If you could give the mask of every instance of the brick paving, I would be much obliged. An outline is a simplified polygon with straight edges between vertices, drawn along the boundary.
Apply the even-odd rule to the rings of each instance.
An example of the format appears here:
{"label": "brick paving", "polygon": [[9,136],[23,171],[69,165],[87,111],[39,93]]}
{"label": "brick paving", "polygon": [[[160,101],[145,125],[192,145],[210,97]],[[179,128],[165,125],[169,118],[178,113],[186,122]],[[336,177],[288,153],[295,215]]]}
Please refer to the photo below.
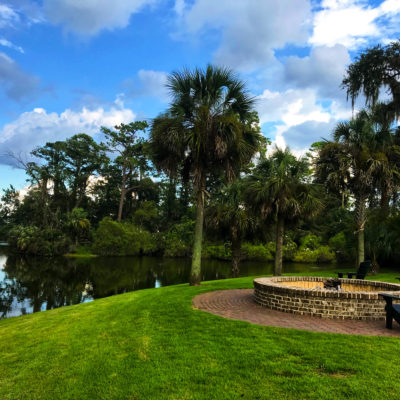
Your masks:
{"label": "brick paving", "polygon": [[221,290],[212,292],[208,292],[194,297],[193,302],[194,307],[201,310],[230,319],[245,321],[260,325],[277,327],[290,328],[309,331],[376,336],[400,337],[400,325],[393,321],[393,330],[386,329],[384,320],[369,321],[328,319],[294,314],[267,309],[255,303],[253,299],[253,289],[236,289],[234,290]]}

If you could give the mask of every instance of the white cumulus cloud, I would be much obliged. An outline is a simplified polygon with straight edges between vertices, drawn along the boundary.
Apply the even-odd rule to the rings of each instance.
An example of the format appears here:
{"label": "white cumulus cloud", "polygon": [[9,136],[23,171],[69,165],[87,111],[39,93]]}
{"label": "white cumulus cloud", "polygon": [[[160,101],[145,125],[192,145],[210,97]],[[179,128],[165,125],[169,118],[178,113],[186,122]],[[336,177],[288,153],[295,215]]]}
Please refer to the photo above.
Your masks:
{"label": "white cumulus cloud", "polygon": [[44,8],[45,14],[51,23],[62,25],[66,31],[85,36],[93,36],[105,29],[110,30],[121,28],[125,28],[129,23],[131,15],[138,12],[145,6],[155,3],[157,0],[81,0],[44,0]]}
{"label": "white cumulus cloud", "polygon": [[266,89],[257,99],[257,110],[259,114],[261,123],[272,127],[275,142],[282,148],[287,144],[294,149],[306,149],[315,141],[320,140],[321,137],[328,137],[334,126],[340,119],[352,117],[350,108],[343,108],[338,102],[332,102],[327,106],[324,107],[318,100],[317,94],[314,89],[290,89],[283,92],[273,92]]}
{"label": "white cumulus cloud", "polygon": [[125,108],[120,99],[117,99],[114,106],[107,109],[100,107],[93,109],[88,109],[84,107],[78,111],[67,109],[61,113],[49,112],[42,108],[36,108],[31,111],[22,113],[17,119],[12,122],[5,125],[0,131],[0,163],[5,164],[12,164],[13,160],[8,157],[6,153],[23,154],[28,155],[31,150],[36,147],[52,141],[63,140],[77,133],[84,133],[94,136],[100,132],[101,126],[113,127],[118,124],[131,122],[135,119],[135,115],[132,110]]}
{"label": "white cumulus cloud", "polygon": [[214,54],[214,58],[217,63],[234,67],[243,70],[252,70],[262,67],[273,59],[274,49],[283,48],[287,43],[302,44],[307,41],[311,19],[311,12],[309,0],[271,0],[267,1],[251,0],[217,0],[196,0],[190,6],[179,1],[175,3],[181,17],[179,21],[180,36],[184,41],[190,37],[204,36],[210,39],[210,35],[219,38],[219,46]]}
{"label": "white cumulus cloud", "polygon": [[394,23],[400,12],[400,2],[397,0],[388,0],[384,1],[378,6],[374,7],[365,1],[357,0],[323,0],[321,4],[322,9],[315,13],[313,34],[309,40],[309,43],[316,46],[342,44],[348,48],[353,49],[366,44],[369,39],[383,39],[398,32],[398,26]]}

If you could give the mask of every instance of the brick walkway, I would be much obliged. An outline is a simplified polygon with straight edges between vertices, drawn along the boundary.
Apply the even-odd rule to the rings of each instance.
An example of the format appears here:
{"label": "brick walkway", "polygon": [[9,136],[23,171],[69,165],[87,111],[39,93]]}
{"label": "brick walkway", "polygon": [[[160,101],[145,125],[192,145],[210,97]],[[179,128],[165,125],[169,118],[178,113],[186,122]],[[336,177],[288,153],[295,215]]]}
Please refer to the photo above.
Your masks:
{"label": "brick walkway", "polygon": [[238,289],[234,290],[221,290],[207,293],[196,296],[193,300],[194,307],[204,311],[230,319],[246,321],[256,324],[268,326],[291,328],[310,331],[349,334],[400,337],[400,326],[394,320],[393,325],[393,330],[385,329],[385,320],[371,321],[345,320],[337,320],[325,319],[282,312],[267,309],[257,304],[253,300],[253,289]]}

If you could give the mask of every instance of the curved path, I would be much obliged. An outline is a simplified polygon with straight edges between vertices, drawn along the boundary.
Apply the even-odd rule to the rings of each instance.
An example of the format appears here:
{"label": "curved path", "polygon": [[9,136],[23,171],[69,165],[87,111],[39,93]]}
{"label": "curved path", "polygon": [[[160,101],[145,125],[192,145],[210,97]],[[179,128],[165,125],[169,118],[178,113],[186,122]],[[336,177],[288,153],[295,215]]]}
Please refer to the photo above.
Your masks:
{"label": "curved path", "polygon": [[193,306],[198,309],[230,319],[245,321],[260,325],[289,328],[319,332],[380,336],[400,337],[400,325],[395,322],[393,324],[393,330],[386,329],[384,320],[373,321],[343,320],[325,319],[282,312],[268,309],[256,304],[253,300],[253,289],[236,289],[234,290],[222,290],[200,294],[193,298]]}

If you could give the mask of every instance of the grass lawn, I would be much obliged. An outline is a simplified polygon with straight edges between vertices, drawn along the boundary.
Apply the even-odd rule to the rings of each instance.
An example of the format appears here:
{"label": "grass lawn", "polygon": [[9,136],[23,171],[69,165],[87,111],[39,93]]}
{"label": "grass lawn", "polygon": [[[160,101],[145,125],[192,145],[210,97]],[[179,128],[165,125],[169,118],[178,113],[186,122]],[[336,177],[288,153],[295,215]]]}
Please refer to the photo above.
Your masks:
{"label": "grass lawn", "polygon": [[[69,399],[73,400],[126,399],[305,399],[400,399],[400,339],[317,333],[253,325],[246,322],[227,320],[192,308],[191,301],[196,294],[211,290],[252,287],[252,277],[203,283],[199,288],[182,285],[137,291],[92,302],[0,321],[0,400]],[[382,274],[372,279],[396,282],[394,274]]]}

